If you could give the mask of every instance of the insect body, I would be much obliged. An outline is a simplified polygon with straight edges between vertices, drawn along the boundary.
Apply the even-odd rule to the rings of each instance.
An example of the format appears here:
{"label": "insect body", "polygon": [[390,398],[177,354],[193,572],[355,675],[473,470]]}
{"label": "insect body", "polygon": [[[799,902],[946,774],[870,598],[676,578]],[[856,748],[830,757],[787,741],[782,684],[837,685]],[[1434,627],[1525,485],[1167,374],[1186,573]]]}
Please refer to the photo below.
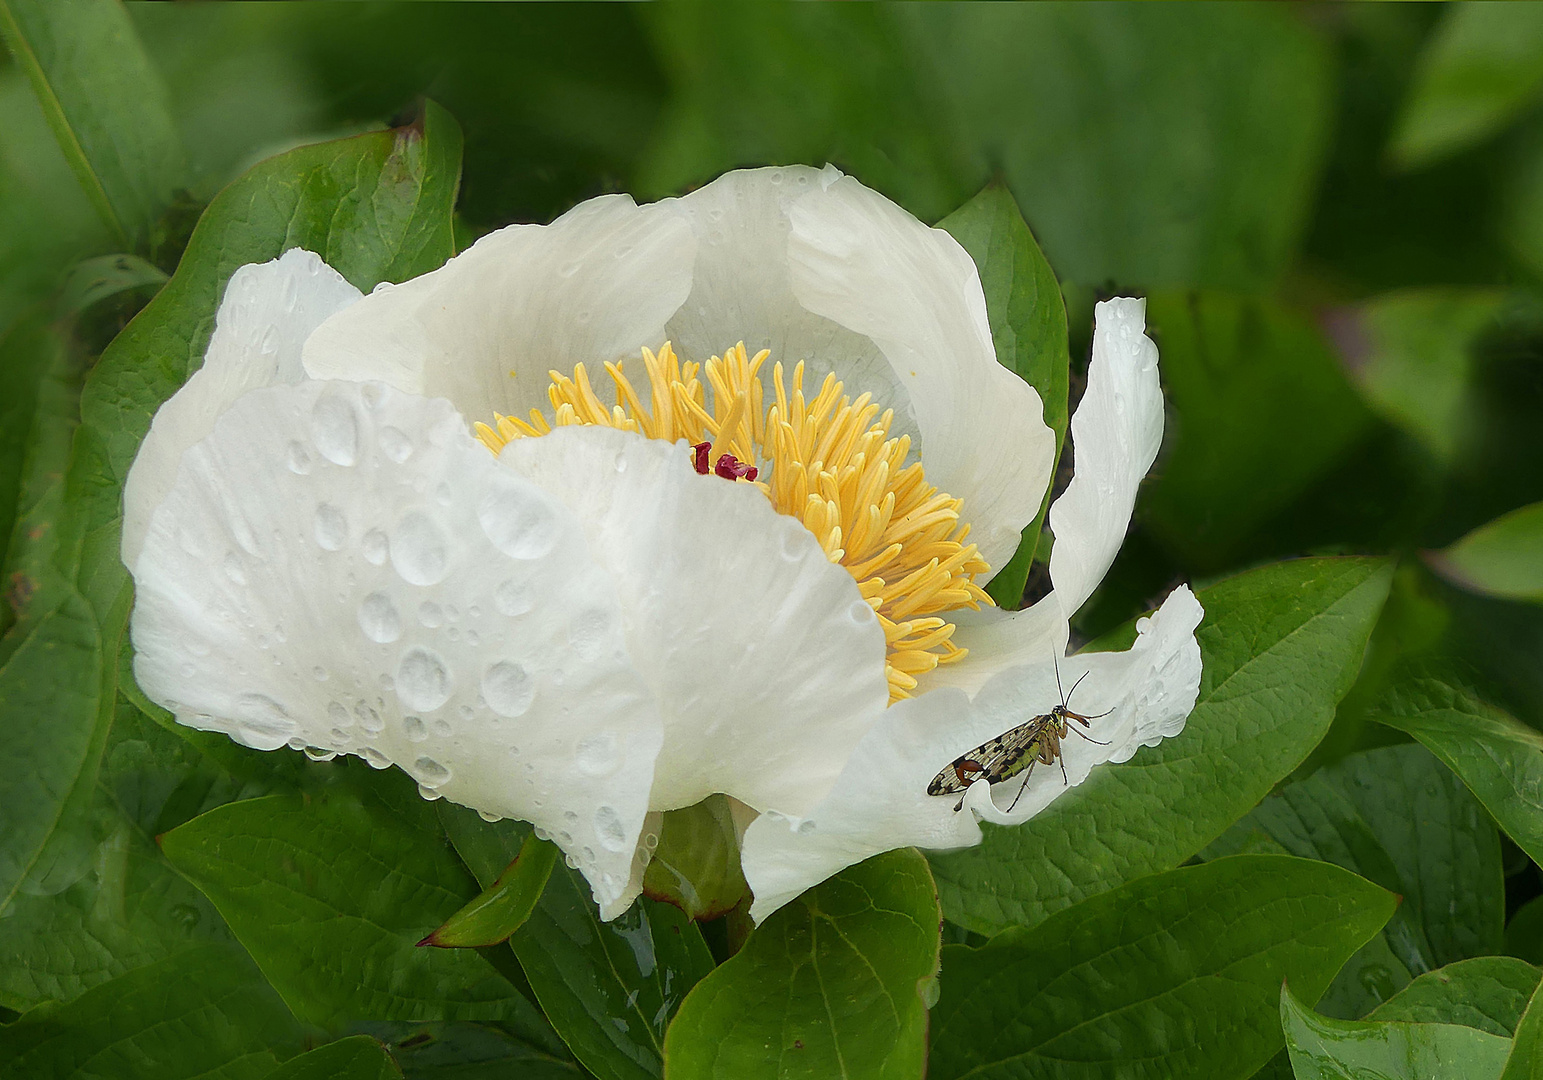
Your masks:
{"label": "insect body", "polygon": [[[1034,766],[1040,763],[1050,765],[1060,761],[1064,782],[1067,778],[1060,744],[1070,730],[1090,742],[1107,745],[1091,738],[1072,725],[1073,720],[1091,728],[1090,721],[1109,713],[1086,716],[1070,710],[1068,704],[1070,695],[1063,693],[1061,702],[1045,714],[1038,715],[957,758],[937,774],[927,786],[928,795],[961,793],[955,811],[961,811],[965,792],[974,781],[984,778],[993,785],[1024,773],[1024,780],[1008,811],[1012,810],[1025,789]],[[1085,676],[1085,672],[1073,686],[1072,695]]]}

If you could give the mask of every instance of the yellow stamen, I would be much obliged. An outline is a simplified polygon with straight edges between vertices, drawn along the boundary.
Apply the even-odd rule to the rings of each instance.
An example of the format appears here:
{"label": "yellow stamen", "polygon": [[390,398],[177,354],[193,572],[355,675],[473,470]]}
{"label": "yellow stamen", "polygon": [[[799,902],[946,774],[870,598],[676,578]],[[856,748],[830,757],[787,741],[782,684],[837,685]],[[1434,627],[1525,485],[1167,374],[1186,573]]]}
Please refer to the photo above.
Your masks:
{"label": "yellow stamen", "polygon": [[910,437],[889,437],[893,410],[882,411],[865,393],[853,401],[833,374],[826,376],[812,402],[804,397],[804,362],[796,363],[789,381],[780,362],[773,365],[770,405],[759,373],[770,351],[748,357],[743,342],[703,366],[680,362],[667,342],[657,353],[641,350],[650,393],[647,407],[618,362],[603,365],[615,388],[615,405],[602,403],[580,363],[570,377],[551,371],[552,423],[534,408],[527,421],[495,414],[495,425],[475,424],[476,436],[496,454],[512,439],[543,436],[557,425],[595,424],[639,432],[651,438],[710,445],[708,460],[715,464],[724,453],[763,470],[757,483],[779,512],[798,518],[814,535],[829,558],[851,572],[864,599],[875,609],[886,637],[890,701],[907,697],[918,685],[916,677],[967,654],[951,642],[955,627],[939,614],[993,603],[973,579],[989,569],[959,519],[962,503],[926,483],[920,461],[909,462]]}

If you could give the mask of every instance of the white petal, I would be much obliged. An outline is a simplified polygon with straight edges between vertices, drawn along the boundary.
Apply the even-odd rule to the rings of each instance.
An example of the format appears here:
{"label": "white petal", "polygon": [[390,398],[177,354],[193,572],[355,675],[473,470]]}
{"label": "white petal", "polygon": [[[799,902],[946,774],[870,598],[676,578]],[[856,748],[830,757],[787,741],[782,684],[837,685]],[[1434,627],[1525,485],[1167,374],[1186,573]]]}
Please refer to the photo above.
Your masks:
{"label": "white petal", "polygon": [[217,417],[242,394],[263,386],[297,381],[302,375],[300,352],[307,337],[325,319],[359,300],[362,294],[315,254],[295,247],[268,263],[247,265],[237,269],[228,281],[202,365],[156,414],[125,481],[121,558],[131,567],[137,559],[151,515],[171,487],[182,452],[211,432]]}
{"label": "white petal", "polygon": [[1027,820],[1071,787],[1084,781],[1096,763],[1127,760],[1137,749],[1178,733],[1195,702],[1200,678],[1200,654],[1192,632],[1203,614],[1191,591],[1180,586],[1153,617],[1138,624],[1140,636],[1129,652],[1084,654],[1059,660],[1059,677],[1067,689],[1087,672],[1070,705],[1084,714],[1110,713],[1092,722],[1091,735],[1107,746],[1069,735],[1062,745],[1065,779],[1060,767],[1036,766],[1023,781],[1013,778],[996,787],[977,781],[964,796],[963,809],[956,811],[959,795],[926,795],[931,778],[958,756],[1046,711],[1059,701],[1055,664],[1047,659],[1001,672],[970,702],[959,689],[947,688],[895,704],[860,744],[830,796],[807,818],[765,814],[747,830],[742,853],[745,875],[755,895],[751,913],[758,922],[799,893],[845,867],[880,852],[903,846],[942,848],[970,845],[980,841],[977,817],[1008,825]]}
{"label": "white petal", "polygon": [[852,179],[829,169],[818,186],[792,204],[789,255],[793,292],[806,308],[876,342],[910,398],[928,482],[964,502],[963,516],[984,559],[996,570],[1006,563],[1018,546],[1021,531],[1036,515],[1050,479],[1055,444],[1036,391],[996,361],[979,274],[969,254],[945,231],[926,227],[895,204]]}
{"label": "white petal", "polygon": [[1071,483],[1050,509],[1049,520],[1055,540],[1049,564],[1052,583],[1067,618],[1079,609],[1107,573],[1126,535],[1138,487],[1155,459],[1163,433],[1163,402],[1157,367],[1157,348],[1144,333],[1145,299],[1116,298],[1097,304],[1093,349],[1086,389],[1070,424],[1075,470]]}
{"label": "white petal", "polygon": [[548,410],[548,370],[570,371],[579,361],[603,378],[602,362],[637,358],[641,347],[657,348],[664,339],[666,323],[689,293],[696,241],[682,214],[668,203],[638,207],[628,196],[614,195],[586,201],[549,225],[514,225],[485,236],[442,268],[400,285],[382,286],[354,308],[323,325],[305,346],[306,370],[316,378],[378,379],[407,392],[446,397],[471,420],[490,420],[492,411],[524,417],[532,407]]}
{"label": "white petal", "polygon": [[381,768],[396,762],[433,794],[494,814],[529,819],[552,835],[588,877],[601,904],[615,900],[627,883],[663,731],[648,691],[627,661],[613,582],[587,556],[582,531],[561,504],[497,464],[446,402],[402,395],[379,384],[308,381],[251,392],[220,417],[211,435],[185,453],[175,484],[155,514],[136,566],[135,674],[146,693],[193,727],[222,731],[259,750],[298,745],[358,754]]}
{"label": "white petal", "polygon": [[821,172],[803,165],[732,171],[675,201],[690,222],[698,242],[690,297],[665,328],[679,355],[700,362],[743,340],[751,353],[770,348],[772,362],[783,362],[789,379],[797,361],[807,361],[806,389],[812,394],[828,372],[834,372],[854,398],[865,392],[897,412],[891,433],[918,436],[906,390],[877,345],[869,338],[805,308],[794,295],[788,251],[792,232],[791,207],[802,197],[820,188]]}
{"label": "white petal", "polygon": [[713,792],[724,792],[760,810],[808,811],[829,789],[849,753],[888,702],[884,634],[848,572],[829,561],[810,532],[795,519],[777,514],[759,488],[693,472],[689,448],[603,427],[565,427],[541,438],[517,440],[508,444],[499,460],[562,499],[584,525],[592,550],[616,581],[634,664],[653,688],[666,728],[650,806],[657,811],[692,805]]}
{"label": "white petal", "polygon": [[956,686],[974,694],[997,671],[1044,656],[1046,650],[1065,651],[1068,622],[1105,576],[1126,534],[1138,487],[1158,453],[1163,431],[1163,401],[1158,376],[1156,346],[1143,334],[1145,300],[1121,298],[1097,304],[1093,353],[1086,390],[1071,421],[1071,444],[1075,469],[1071,483],[1050,509],[1049,519],[1055,540],[1049,565],[1053,591],[1030,608],[1015,612],[988,610],[958,613],[955,643],[970,652],[963,661],[941,667],[924,678],[923,687]]}

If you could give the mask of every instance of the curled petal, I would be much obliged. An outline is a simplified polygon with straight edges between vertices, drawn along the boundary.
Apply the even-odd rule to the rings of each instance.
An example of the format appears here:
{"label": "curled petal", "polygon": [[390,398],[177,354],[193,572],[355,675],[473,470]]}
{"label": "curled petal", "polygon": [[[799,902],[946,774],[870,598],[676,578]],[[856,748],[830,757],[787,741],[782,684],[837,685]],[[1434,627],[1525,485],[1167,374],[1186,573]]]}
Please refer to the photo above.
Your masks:
{"label": "curled petal", "polygon": [[954,641],[970,651],[967,659],[932,672],[926,686],[957,686],[974,693],[997,671],[1066,648],[1068,622],[1105,576],[1126,535],[1139,484],[1156,458],[1163,432],[1163,401],[1158,377],[1156,345],[1144,334],[1145,300],[1122,298],[1098,303],[1088,384],[1070,424],[1075,473],[1065,492],[1052,504],[1048,518],[1055,538],[1049,565],[1053,591],[1029,609],[1010,613],[994,609],[960,614]]}
{"label": "curled petal", "polygon": [[1010,825],[1027,820],[1072,786],[1079,785],[1099,762],[1127,760],[1137,749],[1178,733],[1197,697],[1201,667],[1199,650],[1193,633],[1203,613],[1193,594],[1181,585],[1151,618],[1140,621],[1138,641],[1127,652],[1082,654],[1058,661],[1060,680],[1068,689],[1086,673],[1070,707],[1089,716],[1107,712],[1086,730],[1098,743],[1069,734],[1061,745],[1062,759],[996,785],[978,780],[968,789],[958,812],[959,794],[928,796],[928,782],[953,760],[1058,703],[1057,666],[1049,657],[1000,672],[971,701],[957,688],[940,689],[891,707],[856,750],[829,797],[804,819],[766,813],[749,827],[743,845],[743,868],[755,897],[750,913],[758,922],[810,886],[871,855],[902,846],[942,848],[972,845],[981,839],[977,818]]}
{"label": "curled petal", "polygon": [[246,265],[236,270],[227,284],[203,364],[156,414],[125,482],[122,558],[131,567],[139,555],[151,513],[172,486],[183,451],[210,433],[217,417],[245,392],[276,383],[293,383],[304,375],[300,362],[302,346],[314,329],[330,316],[358,301],[362,294],[315,254],[296,247],[268,263]]}
{"label": "curled petal", "polygon": [[638,207],[629,196],[612,195],[586,201],[548,225],[514,225],[487,235],[439,269],[400,285],[383,285],[353,309],[323,324],[306,344],[303,363],[312,377],[383,381],[405,392],[446,397],[469,418],[490,419],[493,412],[524,417],[531,408],[548,409],[548,371],[638,357],[640,347],[659,347],[666,323],[689,295],[696,242],[680,211],[666,203]]}
{"label": "curled petal", "polygon": [[795,519],[778,514],[756,486],[694,472],[689,447],[603,427],[564,427],[538,439],[514,440],[502,451],[500,463],[539,484],[564,502],[582,524],[592,550],[617,583],[630,655],[659,702],[666,738],[657,763],[651,809],[666,810],[690,805],[721,791],[759,809],[805,813],[827,793],[849,754],[888,702],[884,632],[851,576],[827,557],[813,535]]}
{"label": "curled petal", "polygon": [[968,253],[944,230],[928,228],[886,198],[829,168],[819,186],[792,204],[789,252],[793,291],[806,308],[874,341],[880,348],[910,399],[929,482],[963,502],[971,537],[993,569],[1006,564],[1019,544],[1022,529],[1035,517],[1049,482],[1054,456],[1054,435],[1044,423],[1038,392],[997,362],[977,268]]}
{"label": "curled petal", "polygon": [[254,748],[309,747],[319,754],[354,753],[381,769],[394,762],[413,776],[428,797],[444,796],[489,814],[528,819],[548,831],[589,879],[601,905],[613,904],[626,889],[663,731],[649,692],[627,659],[613,581],[589,559],[580,527],[560,502],[496,464],[447,402],[400,394],[379,384],[308,381],[254,391],[237,401],[183,458],[175,482],[153,515],[134,573],[138,595],[132,619],[136,677],[147,694],[192,727],[221,731]]}

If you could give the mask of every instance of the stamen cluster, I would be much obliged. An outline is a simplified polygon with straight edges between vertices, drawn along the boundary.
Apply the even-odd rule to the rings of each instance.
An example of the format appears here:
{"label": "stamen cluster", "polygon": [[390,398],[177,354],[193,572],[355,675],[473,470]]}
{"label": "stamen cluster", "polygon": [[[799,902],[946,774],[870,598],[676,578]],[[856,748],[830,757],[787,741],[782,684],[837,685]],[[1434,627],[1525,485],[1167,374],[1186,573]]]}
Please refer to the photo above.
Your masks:
{"label": "stamen cluster", "polygon": [[606,405],[593,390],[582,362],[570,376],[551,371],[552,421],[533,408],[527,421],[495,414],[495,425],[476,424],[476,435],[496,454],[512,439],[545,435],[555,427],[592,423],[637,432],[649,437],[690,443],[695,470],[753,484],[765,492],[778,512],[796,517],[814,534],[830,559],[848,569],[885,630],[890,701],[906,697],[917,687],[917,676],[966,655],[950,641],[956,627],[940,616],[946,611],[992,603],[973,578],[989,570],[960,519],[961,502],[927,484],[920,461],[909,462],[910,437],[889,437],[894,410],[881,411],[867,392],[852,400],[834,374],[828,374],[811,401],[804,394],[805,363],[794,365],[790,391],[781,362],[775,364],[770,381],[771,405],[760,372],[769,350],[748,358],[743,343],[702,365],[680,362],[667,342],[657,353],[641,350],[651,392],[648,410],[618,362],[604,365],[615,386],[616,404]]}

